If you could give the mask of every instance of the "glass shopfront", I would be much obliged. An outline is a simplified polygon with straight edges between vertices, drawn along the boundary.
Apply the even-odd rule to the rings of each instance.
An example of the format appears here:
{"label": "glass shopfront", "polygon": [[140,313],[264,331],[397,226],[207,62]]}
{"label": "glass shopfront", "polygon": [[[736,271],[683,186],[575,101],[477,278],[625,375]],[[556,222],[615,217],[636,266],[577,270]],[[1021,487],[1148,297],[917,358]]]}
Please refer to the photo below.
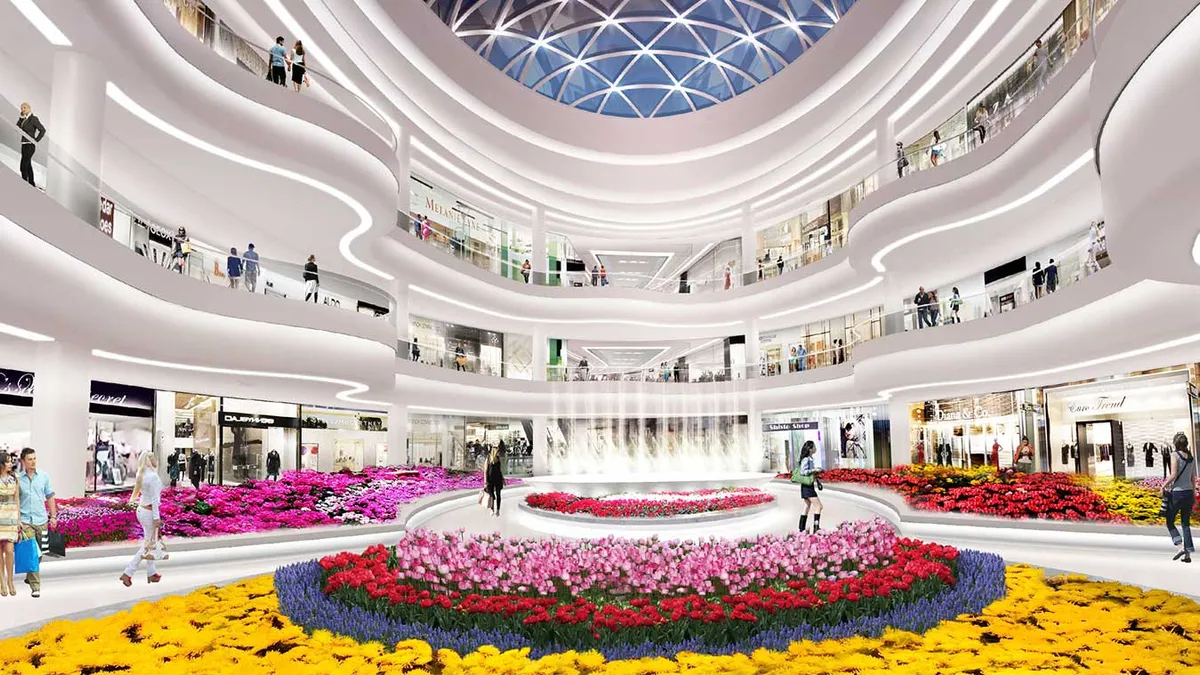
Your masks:
{"label": "glass shopfront", "polygon": [[32,422],[31,416],[34,391],[34,374],[26,371],[0,369],[0,449],[12,455],[18,455],[21,449],[30,445]]}
{"label": "glass shopfront", "polygon": [[302,407],[300,436],[301,468],[324,472],[347,470],[358,472],[366,467],[386,466],[388,461],[387,428],[387,415],[383,413],[316,407]]}
{"label": "glass shopfront", "polygon": [[718,242],[713,248],[698,259],[679,275],[679,289],[681,293],[698,293],[725,290],[738,284],[737,280],[743,276],[739,270],[741,257],[741,241],[739,237]]}
{"label": "glass shopfront", "polygon": [[419,349],[417,361],[440,367],[493,376],[504,376],[504,335],[492,331],[413,316],[409,319],[411,336]]}
{"label": "glass shopfront", "polygon": [[882,334],[882,306],[836,319],[814,322],[801,326],[779,330],[760,335],[759,354],[759,376],[766,377],[844,363],[848,357],[847,353],[853,345],[878,337]]}
{"label": "glass shopfront", "polygon": [[775,414],[763,417],[763,434],[764,456],[774,472],[790,471],[795,468],[800,449],[805,441],[812,440],[817,448],[816,462],[819,468],[887,468],[891,466],[890,427],[886,407],[874,406]]}
{"label": "glass shopfront", "polygon": [[1049,422],[1050,464],[1052,470],[1104,477],[1131,478],[1166,477],[1168,469],[1167,460],[1175,433],[1184,432],[1193,442],[1191,390],[1187,368],[1179,368],[1166,372],[1106,379],[1101,381],[1045,389],[1046,410]]}
{"label": "glass shopfront", "polygon": [[493,448],[503,441],[506,450],[504,462],[505,475],[532,475],[532,422],[528,420],[444,415],[410,415],[412,460],[415,464],[441,466],[453,469],[471,471],[482,470],[482,463]]}
{"label": "glass shopfront", "polygon": [[132,489],[134,485],[140,456],[153,448],[156,392],[150,389],[97,381],[91,381],[88,427],[88,443],[85,465],[85,493]]}
{"label": "glass shopfront", "polygon": [[294,404],[227,398],[223,398],[218,419],[220,426],[220,473],[218,480],[225,484],[235,484],[267,477],[267,462],[269,454],[276,453],[280,459],[282,472],[296,469],[300,438],[299,406]]}
{"label": "glass shopfront", "polygon": [[532,236],[459,199],[449,192],[420,177],[413,175],[410,181],[410,198],[408,226],[415,235],[417,223],[423,224],[428,218],[430,233],[427,242],[473,264],[478,267],[514,280],[521,280],[520,267],[530,256]]}
{"label": "glass shopfront", "polygon": [[[913,464],[932,464],[965,468],[989,465],[1004,469],[1016,466],[1018,447],[1023,437],[1028,437],[1034,446],[1037,458],[1043,456],[1035,410],[1041,407],[1037,389],[936,400],[912,404],[910,408],[910,426],[911,460]],[[1040,459],[1035,461],[1035,466],[1040,466]]]}

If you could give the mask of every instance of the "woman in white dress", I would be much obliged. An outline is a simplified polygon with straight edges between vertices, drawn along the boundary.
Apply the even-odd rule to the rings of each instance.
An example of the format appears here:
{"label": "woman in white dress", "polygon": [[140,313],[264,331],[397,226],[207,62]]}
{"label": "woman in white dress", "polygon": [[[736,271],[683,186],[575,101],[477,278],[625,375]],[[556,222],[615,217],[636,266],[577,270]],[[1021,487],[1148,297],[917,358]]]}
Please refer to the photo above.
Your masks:
{"label": "woman in white dress", "polygon": [[[132,576],[143,561],[143,557],[152,550],[161,532],[160,506],[163,483],[157,471],[158,463],[156,455],[151,451],[146,451],[140,456],[135,486],[129,502],[136,508],[138,521],[143,530],[143,541],[119,579],[127,587],[132,586]],[[157,573],[155,561],[145,559],[148,583],[158,583],[161,579],[161,575]]]}

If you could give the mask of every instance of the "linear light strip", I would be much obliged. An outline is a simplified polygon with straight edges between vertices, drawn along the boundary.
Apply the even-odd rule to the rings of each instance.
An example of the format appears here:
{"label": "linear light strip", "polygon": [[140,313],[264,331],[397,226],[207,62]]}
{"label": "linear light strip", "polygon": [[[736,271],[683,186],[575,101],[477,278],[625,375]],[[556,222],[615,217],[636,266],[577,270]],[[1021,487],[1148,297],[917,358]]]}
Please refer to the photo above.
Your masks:
{"label": "linear light strip", "polygon": [[61,47],[71,47],[72,43],[44,12],[35,4],[34,0],[11,0],[15,8],[53,45]]}
{"label": "linear light strip", "polygon": [[255,377],[270,379],[296,380],[343,386],[348,388],[336,394],[337,399],[351,403],[386,408],[390,407],[393,403],[382,401],[375,401],[355,398],[356,394],[369,391],[370,387],[364,384],[350,380],[313,375],[282,373],[208,366],[153,360],[96,349],[92,349],[92,355],[100,358],[138,365],[213,374]]}
{"label": "linear light strip", "polygon": [[880,275],[875,277],[866,283],[854,288],[818,301],[811,302],[794,308],[758,317],[760,319],[769,319],[776,318],[816,307],[839,300],[869,289],[877,285],[883,281],[883,276]]}
{"label": "linear light strip", "polygon": [[56,340],[52,337],[5,323],[0,323],[0,334],[5,334],[13,337],[36,342],[51,342]]}
{"label": "linear light strip", "polygon": [[339,250],[345,259],[357,267],[388,281],[394,280],[393,276],[362,261],[350,249],[350,244],[372,227],[373,219],[367,209],[359,202],[341,190],[300,173],[238,154],[194,136],[171,124],[139,104],[121,90],[115,83],[110,81],[107,85],[107,95],[113,101],[150,125],[171,136],[196,148],[221,158],[244,166],[288,179],[319,190],[350,207],[360,219],[359,225],[342,236],[339,242]]}
{"label": "linear light strip", "polygon": [[[656,322],[610,319],[551,319],[517,316],[480,307],[449,297],[421,287],[409,284],[408,289],[440,301],[483,314],[509,320],[537,323],[554,324],[588,325],[592,324],[611,325],[622,325],[646,327],[665,327],[664,323]],[[673,328],[713,328],[739,326],[746,322],[738,320],[726,322],[698,324],[676,324],[667,326]]]}
{"label": "linear light strip", "polygon": [[876,271],[881,273],[886,270],[882,262],[884,257],[902,246],[925,237],[978,223],[1012,211],[1031,202],[1064,181],[1074,173],[1091,162],[1095,151],[1090,147],[1088,150],[1046,181],[1021,197],[1006,204],[977,215],[910,234],[895,241],[881,249],[872,257],[871,264]]}

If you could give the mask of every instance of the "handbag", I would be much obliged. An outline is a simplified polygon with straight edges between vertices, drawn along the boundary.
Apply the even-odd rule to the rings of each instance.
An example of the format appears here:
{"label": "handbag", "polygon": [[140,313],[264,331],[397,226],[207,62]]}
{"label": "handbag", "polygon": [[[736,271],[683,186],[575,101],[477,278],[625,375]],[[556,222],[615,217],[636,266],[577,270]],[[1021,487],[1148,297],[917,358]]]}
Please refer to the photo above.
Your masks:
{"label": "handbag", "polygon": [[802,474],[799,468],[793,470],[791,477],[791,482],[805,486],[813,486],[815,482],[815,475],[811,474]]}
{"label": "handbag", "polygon": [[26,538],[16,543],[13,550],[14,556],[14,574],[19,574],[38,573],[40,570],[40,553],[37,541],[32,538]]}
{"label": "handbag", "polygon": [[159,535],[154,542],[153,546],[149,549],[143,551],[142,560],[155,562],[169,560],[169,555],[166,544],[163,538]]}
{"label": "handbag", "polygon": [[55,531],[48,531],[42,550],[45,553],[55,557],[66,557],[66,541],[65,537],[62,533]]}

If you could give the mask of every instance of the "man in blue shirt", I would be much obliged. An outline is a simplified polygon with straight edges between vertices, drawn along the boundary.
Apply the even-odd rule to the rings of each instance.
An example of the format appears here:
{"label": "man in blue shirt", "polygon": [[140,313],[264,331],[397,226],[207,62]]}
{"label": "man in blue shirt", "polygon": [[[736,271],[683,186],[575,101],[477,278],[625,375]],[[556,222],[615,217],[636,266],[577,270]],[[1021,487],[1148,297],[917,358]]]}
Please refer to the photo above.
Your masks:
{"label": "man in blue shirt", "polygon": [[[57,529],[58,524],[55,494],[47,474],[36,471],[37,459],[35,449],[25,447],[21,452],[22,471],[18,475],[20,494],[20,514],[21,530],[24,537],[33,538],[39,542],[45,537],[47,529]],[[40,572],[26,573],[25,583],[31,586],[32,597],[39,598],[41,585]]]}
{"label": "man in blue shirt", "polygon": [[244,263],[243,274],[246,288],[251,293],[256,293],[256,288],[257,278],[259,270],[259,257],[256,251],[253,243],[250,243],[242,256]]}
{"label": "man in blue shirt", "polygon": [[270,50],[270,77],[271,81],[282,86],[286,86],[287,54],[284,44],[284,38],[280,36],[276,39],[275,44]]}

